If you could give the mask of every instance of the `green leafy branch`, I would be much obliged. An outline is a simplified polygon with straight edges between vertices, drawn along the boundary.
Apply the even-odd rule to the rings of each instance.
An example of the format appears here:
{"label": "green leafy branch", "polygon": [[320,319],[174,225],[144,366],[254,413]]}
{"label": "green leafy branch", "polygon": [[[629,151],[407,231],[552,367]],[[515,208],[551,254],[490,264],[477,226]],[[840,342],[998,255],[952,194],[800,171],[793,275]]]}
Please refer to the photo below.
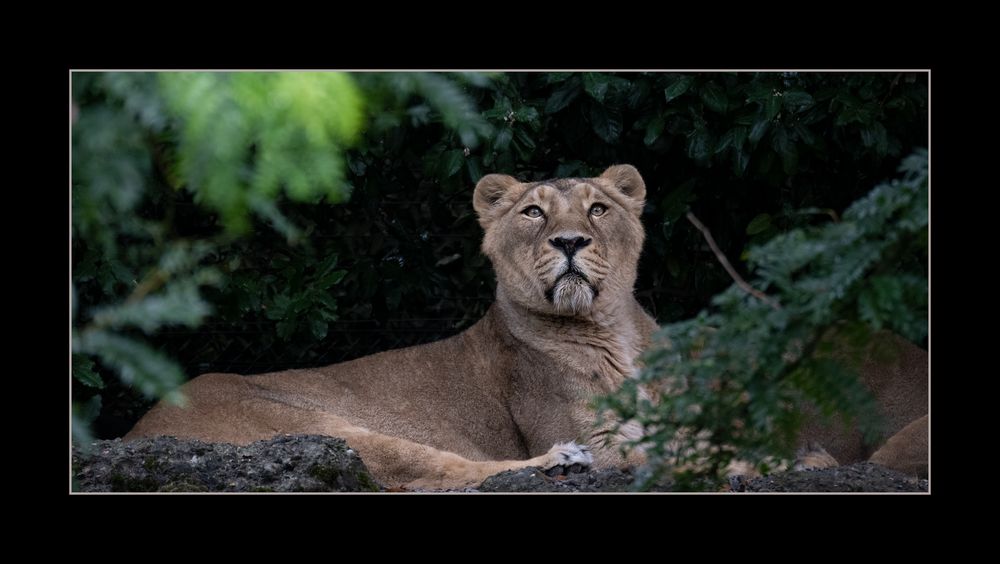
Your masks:
{"label": "green leafy branch", "polygon": [[856,365],[875,331],[886,328],[919,343],[927,334],[927,276],[907,258],[927,246],[927,152],[919,151],[901,165],[902,178],[879,186],[846,209],[840,223],[792,230],[749,252],[749,267],[756,277],[751,284],[740,280],[712,300],[712,309],[701,312],[696,318],[662,327],[643,358],[644,366],[637,379],[627,382],[621,391],[598,400],[598,409],[611,411],[620,421],[636,421],[645,429],[644,436],[631,445],[644,447],[650,459],[650,481],[669,474],[684,488],[715,487],[733,460],[749,462],[764,474],[791,455],[805,405],[815,406],[825,417],[840,414],[856,422],[868,441],[877,436],[880,424],[871,395],[857,377]]}

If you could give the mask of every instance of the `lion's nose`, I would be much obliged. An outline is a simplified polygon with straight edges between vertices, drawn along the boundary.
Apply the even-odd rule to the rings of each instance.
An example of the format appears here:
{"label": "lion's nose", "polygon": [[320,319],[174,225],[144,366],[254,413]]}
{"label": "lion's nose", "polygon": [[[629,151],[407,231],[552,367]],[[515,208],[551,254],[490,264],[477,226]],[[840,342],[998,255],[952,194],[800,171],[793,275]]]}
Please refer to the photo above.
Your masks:
{"label": "lion's nose", "polygon": [[585,238],[581,236],[571,238],[557,237],[549,240],[550,244],[563,251],[566,255],[571,257],[580,249],[589,245],[593,240],[589,238]]}

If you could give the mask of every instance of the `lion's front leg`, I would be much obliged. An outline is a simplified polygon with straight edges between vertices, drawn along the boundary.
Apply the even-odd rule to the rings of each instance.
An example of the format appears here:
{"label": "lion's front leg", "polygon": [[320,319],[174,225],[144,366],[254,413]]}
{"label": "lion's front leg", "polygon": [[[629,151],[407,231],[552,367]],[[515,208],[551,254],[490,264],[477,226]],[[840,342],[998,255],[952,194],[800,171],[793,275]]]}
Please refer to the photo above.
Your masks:
{"label": "lion's front leg", "polygon": [[644,464],[647,459],[644,448],[634,445],[634,441],[638,440],[642,435],[642,429],[640,425],[634,422],[628,422],[620,425],[615,422],[608,421],[597,427],[590,435],[588,442],[591,446],[594,458],[594,464],[595,468],[619,467],[632,465],[636,466]]}
{"label": "lion's front leg", "polygon": [[501,472],[529,467],[540,467],[544,472],[556,467],[567,467],[575,465],[590,467],[593,463],[593,457],[588,447],[571,442],[554,444],[545,454],[526,460],[484,461],[471,461],[455,454],[425,447],[416,452],[417,458],[407,461],[404,457],[398,461],[398,466],[412,465],[408,468],[398,468],[394,471],[402,475],[409,473],[412,478],[404,484],[407,489],[440,489],[470,487],[480,484],[488,477]]}

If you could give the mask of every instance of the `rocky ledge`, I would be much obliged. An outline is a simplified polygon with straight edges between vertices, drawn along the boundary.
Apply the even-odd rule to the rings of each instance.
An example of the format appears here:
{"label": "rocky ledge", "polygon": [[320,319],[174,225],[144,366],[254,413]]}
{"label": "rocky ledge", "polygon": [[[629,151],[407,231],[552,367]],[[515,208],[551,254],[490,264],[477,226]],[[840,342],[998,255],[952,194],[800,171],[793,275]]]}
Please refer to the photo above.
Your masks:
{"label": "rocky ledge", "polygon": [[74,490],[85,492],[339,492],[380,491],[381,487],[370,475],[358,454],[341,439],[322,436],[283,436],[241,447],[229,444],[212,444],[169,437],[142,439],[125,443],[119,439],[95,442],[87,452],[73,450]]}
{"label": "rocky ledge", "polygon": [[[242,447],[228,444],[213,444],[162,436],[124,443],[119,439],[95,442],[88,451],[73,450],[74,490],[82,492],[376,492],[385,490],[370,474],[359,455],[341,439],[323,436],[283,436]],[[735,492],[927,492],[929,483],[870,463],[860,463],[830,469],[787,472],[748,480],[740,477],[731,480],[728,489]],[[536,467],[504,472],[490,477],[477,487],[460,490],[468,492],[629,492],[635,480],[635,472],[631,468],[584,471],[577,467],[552,469],[546,473]],[[655,491],[671,491],[669,484],[660,484]]]}

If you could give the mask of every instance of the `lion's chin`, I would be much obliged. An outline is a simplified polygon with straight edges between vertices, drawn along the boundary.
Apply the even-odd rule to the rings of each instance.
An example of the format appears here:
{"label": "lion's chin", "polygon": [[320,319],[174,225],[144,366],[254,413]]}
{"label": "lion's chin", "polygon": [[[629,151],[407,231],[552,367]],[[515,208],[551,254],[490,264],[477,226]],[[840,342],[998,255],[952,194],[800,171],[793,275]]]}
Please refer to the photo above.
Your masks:
{"label": "lion's chin", "polygon": [[547,296],[559,315],[578,315],[590,311],[597,291],[583,278],[575,275],[563,276],[547,293]]}

